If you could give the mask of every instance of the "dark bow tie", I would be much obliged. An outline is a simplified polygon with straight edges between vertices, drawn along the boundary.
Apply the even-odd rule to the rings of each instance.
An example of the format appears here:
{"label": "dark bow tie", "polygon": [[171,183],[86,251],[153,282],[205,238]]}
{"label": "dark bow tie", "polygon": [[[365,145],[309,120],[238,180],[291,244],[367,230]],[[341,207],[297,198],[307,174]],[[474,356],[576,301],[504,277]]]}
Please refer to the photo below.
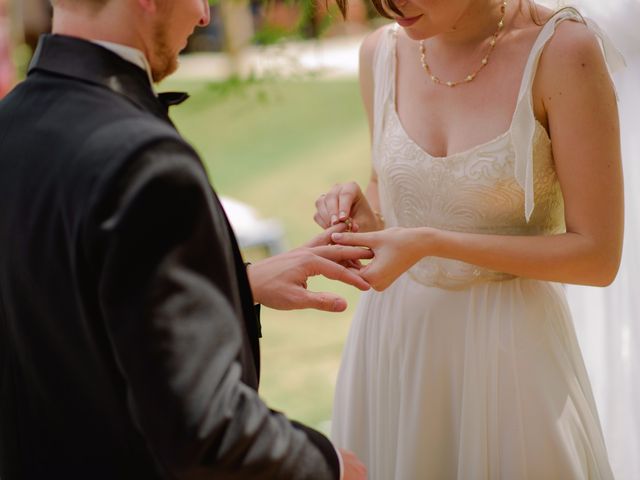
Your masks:
{"label": "dark bow tie", "polygon": [[172,106],[181,104],[189,98],[189,94],[182,92],[164,92],[157,95],[159,102],[168,110]]}

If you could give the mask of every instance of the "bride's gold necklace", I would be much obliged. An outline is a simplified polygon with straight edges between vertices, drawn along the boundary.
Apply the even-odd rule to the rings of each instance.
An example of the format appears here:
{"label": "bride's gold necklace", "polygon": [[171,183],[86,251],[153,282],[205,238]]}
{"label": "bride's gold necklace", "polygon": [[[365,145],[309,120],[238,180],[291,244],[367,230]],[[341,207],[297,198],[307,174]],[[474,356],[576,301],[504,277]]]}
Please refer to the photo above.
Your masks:
{"label": "bride's gold necklace", "polygon": [[489,42],[489,47],[487,53],[482,59],[479,67],[473,72],[467,75],[464,79],[456,81],[444,81],[433,73],[426,60],[426,50],[423,39],[419,43],[419,49],[421,56],[421,60],[422,66],[432,82],[450,87],[454,87],[461,84],[468,83],[475,79],[479,72],[488,64],[489,58],[494,48],[498,38],[504,26],[504,21],[507,4],[506,0],[502,2],[500,9],[501,11],[501,16],[496,29]]}

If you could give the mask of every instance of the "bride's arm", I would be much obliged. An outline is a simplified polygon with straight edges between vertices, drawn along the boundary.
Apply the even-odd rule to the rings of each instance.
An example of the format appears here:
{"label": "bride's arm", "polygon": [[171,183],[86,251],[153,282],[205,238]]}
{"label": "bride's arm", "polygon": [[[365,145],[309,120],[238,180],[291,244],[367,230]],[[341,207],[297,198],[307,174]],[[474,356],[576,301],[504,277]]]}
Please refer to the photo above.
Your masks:
{"label": "bride's arm", "polygon": [[567,233],[547,236],[508,236],[449,232],[430,228],[394,229],[355,236],[346,234],[334,239],[337,243],[366,245],[373,249],[376,257],[361,273],[375,289],[384,289],[399,275],[424,256],[437,256],[459,260],[490,269],[530,278],[576,284],[607,285],[615,278],[620,261],[623,231],[623,192],[617,109],[613,88],[597,41],[582,25],[571,22],[564,22],[542,55],[535,94],[546,114],[551,135],[557,172],[564,198]]}

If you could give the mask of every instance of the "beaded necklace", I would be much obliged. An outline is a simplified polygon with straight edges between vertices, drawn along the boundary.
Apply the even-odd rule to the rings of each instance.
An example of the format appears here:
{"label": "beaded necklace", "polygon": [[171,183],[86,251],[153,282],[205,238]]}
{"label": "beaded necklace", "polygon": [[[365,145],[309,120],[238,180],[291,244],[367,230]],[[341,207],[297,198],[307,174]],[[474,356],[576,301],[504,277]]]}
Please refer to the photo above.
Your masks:
{"label": "beaded necklace", "polygon": [[488,64],[489,58],[494,48],[500,34],[504,27],[504,20],[508,1],[504,0],[500,6],[501,16],[496,29],[489,42],[489,47],[487,53],[482,59],[479,67],[473,72],[467,75],[464,79],[456,81],[444,81],[433,73],[426,60],[426,48],[422,39],[419,43],[419,49],[421,57],[421,63],[423,68],[431,80],[436,84],[445,85],[449,87],[454,87],[461,84],[468,83],[475,79],[479,72]]}

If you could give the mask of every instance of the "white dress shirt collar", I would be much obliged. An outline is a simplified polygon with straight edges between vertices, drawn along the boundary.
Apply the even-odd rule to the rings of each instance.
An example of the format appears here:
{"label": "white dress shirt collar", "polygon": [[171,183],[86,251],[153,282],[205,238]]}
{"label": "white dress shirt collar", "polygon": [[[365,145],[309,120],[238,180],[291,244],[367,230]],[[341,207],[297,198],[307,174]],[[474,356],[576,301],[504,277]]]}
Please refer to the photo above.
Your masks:
{"label": "white dress shirt collar", "polygon": [[151,67],[146,57],[143,52],[135,48],[124,45],[106,41],[92,40],[92,42],[109,50],[116,54],[125,60],[135,65],[144,70],[147,73],[152,89],[154,84],[151,72]]}

